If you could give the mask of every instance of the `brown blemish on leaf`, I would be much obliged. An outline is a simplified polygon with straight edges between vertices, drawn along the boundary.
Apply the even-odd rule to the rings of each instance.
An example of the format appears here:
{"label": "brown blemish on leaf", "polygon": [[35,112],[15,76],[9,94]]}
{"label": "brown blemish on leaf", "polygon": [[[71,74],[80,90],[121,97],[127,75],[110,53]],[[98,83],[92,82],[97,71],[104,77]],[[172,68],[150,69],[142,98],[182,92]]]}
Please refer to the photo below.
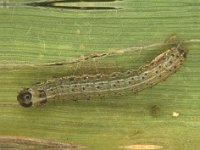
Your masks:
{"label": "brown blemish on leaf", "polygon": [[161,109],[160,108],[158,105],[155,105],[151,106],[150,110],[150,114],[154,117],[158,117],[160,114]]}
{"label": "brown blemish on leaf", "polygon": [[140,144],[136,145],[128,145],[122,146],[119,148],[126,150],[154,150],[163,149],[163,146],[159,145],[147,145]]}
{"label": "brown blemish on leaf", "polygon": [[85,148],[86,147],[78,145],[66,143],[55,142],[44,140],[28,138],[23,137],[7,136],[0,136],[0,140],[1,146],[8,147],[12,147],[10,148],[19,150],[24,149],[28,150],[31,149],[31,150],[36,149],[48,150],[51,149],[68,150],[77,150]]}

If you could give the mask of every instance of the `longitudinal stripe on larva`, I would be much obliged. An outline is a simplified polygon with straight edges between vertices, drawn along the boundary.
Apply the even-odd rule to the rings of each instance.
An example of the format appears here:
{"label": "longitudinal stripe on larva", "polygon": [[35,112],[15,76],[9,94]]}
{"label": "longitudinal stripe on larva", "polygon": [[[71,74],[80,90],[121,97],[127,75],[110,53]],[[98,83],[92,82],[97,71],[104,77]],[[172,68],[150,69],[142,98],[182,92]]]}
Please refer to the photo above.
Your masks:
{"label": "longitudinal stripe on larva", "polygon": [[91,76],[92,75],[74,76],[64,77],[52,80],[50,80],[39,85],[36,85],[30,88],[24,89],[20,92],[17,98],[19,102],[22,106],[29,107],[33,105],[40,105],[45,103],[49,101],[55,101],[58,99],[74,100],[85,99],[90,99],[96,97],[107,95],[111,93],[115,93],[113,94],[129,91],[135,93],[144,89],[152,86],[164,80],[177,71],[181,66],[186,56],[186,52],[182,49],[181,50],[180,44],[174,44],[171,48],[162,53],[156,57],[149,63],[142,66],[137,70],[129,70],[126,72],[115,72],[110,75],[99,74]]}

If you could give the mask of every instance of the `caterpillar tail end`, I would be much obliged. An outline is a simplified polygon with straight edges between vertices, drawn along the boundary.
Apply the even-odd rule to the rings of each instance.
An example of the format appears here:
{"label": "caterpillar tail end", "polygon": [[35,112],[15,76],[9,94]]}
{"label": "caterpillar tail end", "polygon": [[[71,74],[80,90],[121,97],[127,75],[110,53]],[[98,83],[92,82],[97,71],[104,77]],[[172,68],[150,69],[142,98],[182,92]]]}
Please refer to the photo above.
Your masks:
{"label": "caterpillar tail end", "polygon": [[26,107],[30,107],[34,105],[41,105],[47,102],[47,98],[46,94],[44,90],[36,90],[36,91],[29,88],[24,88],[26,89],[21,90],[18,95],[17,98],[17,100],[21,106]]}

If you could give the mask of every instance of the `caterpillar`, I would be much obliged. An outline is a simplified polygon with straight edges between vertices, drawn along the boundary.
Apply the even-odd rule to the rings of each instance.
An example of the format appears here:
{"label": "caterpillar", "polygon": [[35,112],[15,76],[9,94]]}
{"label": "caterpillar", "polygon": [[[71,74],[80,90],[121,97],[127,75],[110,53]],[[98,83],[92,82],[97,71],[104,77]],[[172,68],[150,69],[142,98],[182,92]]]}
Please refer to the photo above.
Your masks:
{"label": "caterpillar", "polygon": [[115,72],[109,75],[100,74],[94,75],[72,76],[64,77],[46,81],[46,82],[34,86],[30,88],[25,88],[20,91],[17,97],[19,104],[25,107],[38,106],[54,100],[61,99],[74,100],[87,99],[89,100],[94,97],[98,97],[103,95],[107,95],[111,93],[116,94],[122,92],[133,91],[131,92],[136,93],[142,90],[155,85],[164,80],[174,73],[180,68],[184,61],[187,55],[187,51],[181,48],[181,43],[174,43],[171,47],[153,59],[151,62],[144,65],[135,70],[132,69],[125,72]]}

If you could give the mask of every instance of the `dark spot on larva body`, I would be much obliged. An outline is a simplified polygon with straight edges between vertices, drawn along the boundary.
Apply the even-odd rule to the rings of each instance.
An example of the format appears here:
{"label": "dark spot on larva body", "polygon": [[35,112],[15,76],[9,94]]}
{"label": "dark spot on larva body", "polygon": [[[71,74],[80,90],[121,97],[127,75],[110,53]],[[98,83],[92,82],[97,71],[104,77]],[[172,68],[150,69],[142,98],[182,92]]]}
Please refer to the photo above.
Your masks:
{"label": "dark spot on larva body", "polygon": [[88,79],[88,76],[84,76],[83,79],[86,80]]}
{"label": "dark spot on larva body", "polygon": [[87,60],[90,58],[90,57],[87,56],[82,59]]}
{"label": "dark spot on larva body", "polygon": [[153,66],[154,64],[154,62],[151,62],[150,65]]}
{"label": "dark spot on larva body", "polygon": [[165,54],[162,59],[164,62],[167,58],[166,54]]}
{"label": "dark spot on larva body", "polygon": [[69,77],[69,79],[68,77],[69,81],[74,81],[75,79],[75,77]]}
{"label": "dark spot on larva body", "polygon": [[122,74],[118,72],[114,72],[116,73],[111,74],[111,78],[115,79],[116,78],[121,76]]}
{"label": "dark spot on larva body", "polygon": [[130,70],[125,73],[128,75],[130,75],[132,72]]}
{"label": "dark spot on larva body", "polygon": [[96,77],[97,79],[101,79],[102,77],[102,75],[101,74],[97,74]]}
{"label": "dark spot on larva body", "polygon": [[117,73],[113,73],[111,76],[112,78],[116,78],[117,77]]}
{"label": "dark spot on larva body", "polygon": [[174,66],[174,69],[178,68],[176,67],[178,66]]}
{"label": "dark spot on larva body", "polygon": [[45,94],[44,90],[38,90],[39,94],[40,99],[41,98],[46,96],[46,92]]}
{"label": "dark spot on larva body", "polygon": [[40,99],[40,104],[43,104],[47,102],[47,98],[46,94],[44,90],[38,90],[39,94],[38,94],[41,100]]}
{"label": "dark spot on larva body", "polygon": [[141,73],[143,71],[144,67],[140,67],[139,70]]}

